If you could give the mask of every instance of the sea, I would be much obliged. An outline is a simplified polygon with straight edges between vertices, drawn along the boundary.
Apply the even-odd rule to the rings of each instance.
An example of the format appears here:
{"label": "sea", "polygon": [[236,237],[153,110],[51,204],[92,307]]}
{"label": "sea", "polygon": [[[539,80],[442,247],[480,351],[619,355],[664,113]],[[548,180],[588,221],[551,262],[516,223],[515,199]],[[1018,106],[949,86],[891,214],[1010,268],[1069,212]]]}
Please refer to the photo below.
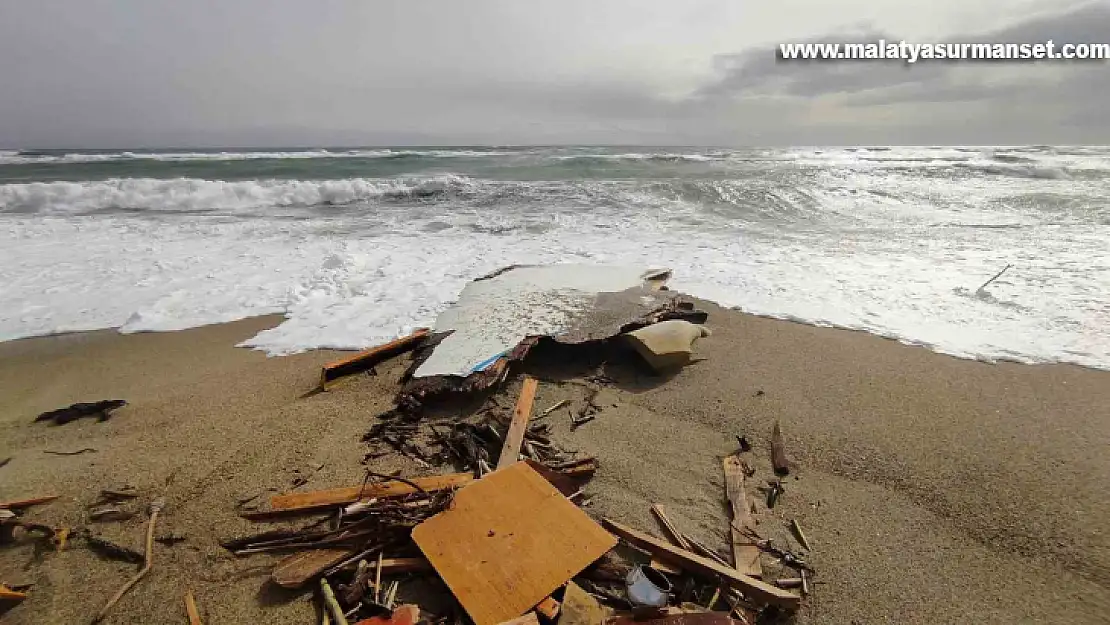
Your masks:
{"label": "sea", "polygon": [[124,333],[177,330],[266,314],[283,313],[285,322],[241,344],[277,356],[318,348],[363,348],[431,324],[469,281],[507,265],[568,263],[671,268],[672,288],[756,315],[864,331],[955,356],[986,361],[1063,362],[1110,370],[1110,148],[1073,146],[786,148],[571,147],[421,147],[91,151],[87,150],[0,150],[0,341],[109,327]]}

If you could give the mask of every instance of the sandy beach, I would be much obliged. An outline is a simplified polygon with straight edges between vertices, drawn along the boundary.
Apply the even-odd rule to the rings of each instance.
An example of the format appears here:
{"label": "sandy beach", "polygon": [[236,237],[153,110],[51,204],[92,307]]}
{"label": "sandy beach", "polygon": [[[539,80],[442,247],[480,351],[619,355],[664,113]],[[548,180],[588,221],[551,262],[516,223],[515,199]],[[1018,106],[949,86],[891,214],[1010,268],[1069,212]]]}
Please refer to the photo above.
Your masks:
{"label": "sandy beach", "polygon": [[[621,363],[606,366],[598,418],[572,431],[565,414],[552,419],[559,444],[599,458],[600,469],[587,488],[591,512],[659,533],[648,509],[652,502],[665,504],[681,528],[724,553],[727,527],[721,457],[736,450],[738,434],[754,443],[749,460],[764,481],[771,474],[767,443],[774,423],[780,421],[794,466],[779,504],[769,512],[760,504],[760,530],[778,538],[790,518],[801,522],[812,545],[816,584],[797,616],[797,623],[1101,623],[1110,616],[1110,373],[1066,365],[1034,366],[961,360],[865,334],[755,317],[703,303],[713,334],[696,345],[699,361],[663,380]],[[182,534],[184,542],[156,546],[154,571],[114,611],[106,623],[184,623],[183,592],[193,590],[207,623],[316,623],[312,593],[278,592],[266,583],[275,555],[234,558],[218,541],[267,528],[238,517],[237,501],[289,490],[299,475],[308,480],[299,490],[358,484],[367,447],[360,438],[391,403],[406,355],[327,393],[302,398],[318,379],[320,366],[341,354],[324,350],[274,359],[233,345],[281,322],[281,317],[262,317],[177,332],[127,335],[101,331],[0,343],[0,460],[0,501],[58,494],[61,499],[26,513],[37,522],[83,528],[141,550],[145,513],[121,523],[88,523],[86,508],[103,488],[133,485],[143,494],[142,504],[159,495],[168,500],[158,531]],[[38,550],[29,542],[0,551],[0,582],[33,583],[28,600],[2,617],[6,624],[86,623],[136,567],[100,559],[78,544],[60,553]],[[500,392],[511,406],[524,371],[541,378],[536,407],[583,398],[591,367],[529,360]],[[75,402],[116,398],[130,402],[105,423],[88,418],[59,427],[32,421],[37,414]],[[407,477],[428,472],[403,457],[375,459],[378,469],[402,469]],[[404,585],[401,598],[419,601],[418,584]],[[50,455],[87,448],[96,450],[77,455]]]}

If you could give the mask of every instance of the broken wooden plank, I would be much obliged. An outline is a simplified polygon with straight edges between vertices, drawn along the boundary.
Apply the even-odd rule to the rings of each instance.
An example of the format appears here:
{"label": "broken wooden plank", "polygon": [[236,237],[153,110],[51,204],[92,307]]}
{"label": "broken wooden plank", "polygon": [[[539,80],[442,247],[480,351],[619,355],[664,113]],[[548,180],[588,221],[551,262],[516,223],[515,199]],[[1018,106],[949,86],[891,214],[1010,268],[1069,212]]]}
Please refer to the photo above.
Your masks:
{"label": "broken wooden plank", "polygon": [[27,594],[23,592],[17,592],[0,583],[0,615],[23,602],[27,598]]}
{"label": "broken wooden plank", "polygon": [[775,421],[771,439],[771,456],[774,472],[778,475],[783,476],[789,474],[789,464],[785,453],[784,444],[779,422]]}
{"label": "broken wooden plank", "polygon": [[[384,481],[364,485],[290,494],[276,495],[271,498],[271,510],[245,514],[246,518],[263,518],[280,514],[311,512],[339,505],[346,505],[365,499],[407,495],[420,491],[411,485],[400,481]],[[413,478],[406,480],[429,492],[461,486],[473,481],[473,476],[470,472]]]}
{"label": "broken wooden plank", "polygon": [[523,614],[611,549],[617,541],[527,464],[518,463],[489,474],[459,490],[450,508],[422,522],[412,532],[413,539],[476,625],[495,625]]}
{"label": "broken wooden plank", "polygon": [[557,466],[552,468],[570,477],[581,480],[592,478],[598,468],[598,464],[595,458],[589,457],[569,463]]}
{"label": "broken wooden plank", "polygon": [[361,352],[350,357],[329,363],[322,367],[319,389],[324,391],[339,378],[368,370],[385,361],[415,348],[429,336],[429,329],[421,328],[411,334]]}
{"label": "broken wooden plank", "polygon": [[508,431],[505,436],[504,444],[501,451],[496,468],[500,469],[509,466],[518,461],[520,450],[527,428],[528,421],[530,417],[539,381],[531,377],[525,377],[519,397],[515,407]]}
{"label": "broken wooden plank", "polygon": [[736,570],[709,559],[674,546],[661,539],[618,523],[610,519],[603,519],[603,526],[635,546],[668,563],[672,563],[690,573],[699,573],[716,579],[720,578],[731,587],[737,589],[753,600],[794,610],[801,603],[798,596],[749,576],[743,574]]}
{"label": "broken wooden plank", "polygon": [[652,512],[660,522],[672,542],[679,547],[689,551],[692,547],[687,539],[677,528],[669,518],[661,504],[656,503],[651,506]]}
{"label": "broken wooden plank", "polygon": [[760,562],[760,550],[744,532],[744,528],[754,529],[744,487],[745,476],[740,459],[733,454],[722,459],[726,488],[726,495],[730,505],[731,513],[730,534],[734,565],[741,573],[753,577],[762,577],[762,570]]}
{"label": "broken wooden plank", "polygon": [[42,497],[19,500],[0,502],[0,509],[7,509],[14,510],[49,503],[59,498],[59,496],[45,496]]}
{"label": "broken wooden plank", "polygon": [[555,621],[560,612],[561,604],[550,596],[546,597],[535,606],[535,611],[549,621]]}
{"label": "broken wooden plank", "polygon": [[559,490],[563,495],[568,497],[578,491],[578,487],[575,480],[571,477],[567,475],[549,468],[541,463],[531,459],[526,459],[525,462]]}
{"label": "broken wooden plank", "polygon": [[272,571],[271,578],[278,585],[287,588],[299,588],[312,580],[333,566],[358,553],[358,551],[347,548],[324,548],[308,550],[291,555],[281,560]]}

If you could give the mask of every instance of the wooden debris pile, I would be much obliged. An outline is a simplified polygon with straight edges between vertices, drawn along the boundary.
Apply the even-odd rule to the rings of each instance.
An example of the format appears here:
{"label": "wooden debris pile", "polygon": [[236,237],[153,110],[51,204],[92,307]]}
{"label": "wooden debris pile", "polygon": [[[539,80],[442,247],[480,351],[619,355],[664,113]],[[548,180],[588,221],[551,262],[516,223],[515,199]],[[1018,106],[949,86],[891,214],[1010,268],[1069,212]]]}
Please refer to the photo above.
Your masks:
{"label": "wooden debris pile", "polygon": [[[722,555],[682,531],[659,503],[651,506],[666,538],[660,538],[611,518],[594,521],[584,509],[582,484],[599,469],[596,458],[576,459],[556,448],[547,428],[531,420],[538,381],[527,376],[510,418],[500,429],[491,422],[442,422],[429,425],[430,438],[440,443],[435,453],[410,441],[422,424],[401,411],[375,425],[371,438],[394,450],[431,464],[451,462],[466,472],[409,478],[370,472],[359,486],[272,496],[269,510],[243,514],[253,520],[270,520],[288,515],[315,514],[318,520],[296,528],[268,531],[223,542],[225,548],[239,556],[270,552],[287,553],[271,572],[271,582],[286,588],[315,588],[331,623],[411,624],[417,622],[487,625],[630,625],[647,621],[663,625],[754,623],[795,611],[811,587],[813,570],[801,556],[757,534],[748,492],[754,472],[741,451],[722,460],[730,518],[730,554]],[[633,581],[658,580],[663,601],[646,606],[632,590]],[[427,606],[427,584],[417,584],[420,579],[441,581],[448,605]],[[773,446],[776,470],[788,466],[781,432],[776,426]],[[794,574],[771,576],[764,567],[768,556]],[[808,552],[808,542],[796,520],[790,527]]]}

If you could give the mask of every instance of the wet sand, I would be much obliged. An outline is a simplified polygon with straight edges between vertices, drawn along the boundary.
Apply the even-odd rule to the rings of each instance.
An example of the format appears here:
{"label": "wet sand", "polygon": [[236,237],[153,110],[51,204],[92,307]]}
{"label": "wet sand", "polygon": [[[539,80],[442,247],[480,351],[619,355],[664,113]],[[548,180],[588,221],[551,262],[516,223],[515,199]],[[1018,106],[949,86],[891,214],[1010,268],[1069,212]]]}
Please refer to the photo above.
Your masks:
{"label": "wet sand", "polygon": [[[591,511],[657,532],[648,505],[663,502],[682,529],[727,554],[724,490],[720,458],[735,450],[737,434],[754,443],[747,461],[758,470],[747,491],[758,510],[759,532],[796,549],[784,528],[788,519],[798,518],[812,544],[816,582],[798,617],[798,623],[1107,623],[1110,601],[1110,373],[1069,366],[994,365],[960,360],[860,333],[758,318],[706,305],[714,335],[697,343],[699,362],[664,380],[620,363],[602,369],[613,381],[600,388],[598,418],[572,432],[566,412],[553,414],[557,443],[598,457],[602,467],[587,489]],[[121,523],[88,523],[85,510],[102,488],[131,484],[144,494],[136,509],[158,495],[168,500],[157,533],[176,532],[187,539],[171,547],[157,544],[155,569],[116,609],[106,623],[185,623],[183,592],[193,590],[207,623],[312,623],[316,617],[311,593],[278,592],[265,583],[275,556],[232,557],[217,545],[221,539],[269,528],[238,518],[237,501],[289,489],[298,476],[309,477],[302,490],[359,483],[366,445],[359,440],[391,402],[404,357],[323,395],[301,398],[317,381],[320,366],[339,354],[322,351],[277,359],[232,346],[281,318],[266,317],[172,333],[123,336],[105,331],[0,343],[0,458],[13,457],[0,471],[0,500],[57,493],[62,499],[27,513],[36,521],[84,528],[141,551],[145,514]],[[35,584],[29,600],[3,617],[5,623],[85,623],[137,567],[99,559],[77,542],[63,553],[37,552],[30,543],[0,550],[0,581]],[[536,408],[586,396],[590,371],[567,364],[529,362],[528,371],[542,378]],[[768,512],[756,488],[771,476],[767,444],[774,421],[780,420],[794,467],[779,504]],[[59,427],[31,422],[39,412],[81,401],[123,398],[130,403],[103,424],[90,418]],[[378,468],[427,472],[404,458],[378,460]],[[521,381],[516,375],[502,392],[510,406]],[[66,457],[43,453],[89,448],[97,451]],[[402,598],[419,600],[416,584],[402,588]]]}

